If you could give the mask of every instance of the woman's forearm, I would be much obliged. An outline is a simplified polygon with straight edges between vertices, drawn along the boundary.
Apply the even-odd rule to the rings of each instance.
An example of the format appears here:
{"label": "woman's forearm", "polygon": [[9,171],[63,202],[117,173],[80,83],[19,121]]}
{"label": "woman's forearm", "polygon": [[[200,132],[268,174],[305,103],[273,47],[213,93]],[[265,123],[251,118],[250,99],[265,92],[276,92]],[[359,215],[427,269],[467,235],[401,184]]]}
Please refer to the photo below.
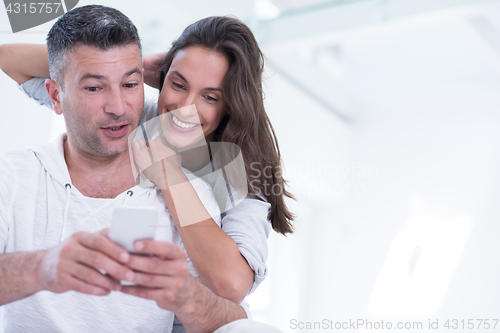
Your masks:
{"label": "woman's forearm", "polygon": [[243,300],[252,286],[254,279],[254,273],[245,259],[240,253],[237,245],[234,240],[223,231],[210,216],[191,184],[187,181],[162,190],[166,204],[174,220],[187,252],[202,281],[218,295],[238,303]]}
{"label": "woman's forearm", "polygon": [[[19,84],[24,83],[34,77],[50,77],[47,49],[46,44],[4,44],[0,46],[0,69]],[[144,77],[145,83],[158,89],[160,84],[159,79],[159,69],[163,62],[166,53],[151,54],[144,55]]]}
{"label": "woman's forearm", "polygon": [[166,53],[157,53],[151,54],[143,55],[144,81],[145,83],[152,87],[159,89],[160,87],[160,69],[162,65],[166,55]]}
{"label": "woman's forearm", "polygon": [[5,44],[0,46],[0,69],[19,84],[24,83],[34,77],[50,77],[47,50],[46,44]]}
{"label": "woman's forearm", "polygon": [[[242,301],[252,287],[255,274],[246,259],[242,256],[236,243],[212,218],[209,212],[219,215],[219,210],[210,186],[200,179],[196,179],[191,182],[182,170],[182,162],[179,155],[166,145],[161,135],[147,143],[136,139],[132,144],[132,149],[134,161],[145,176],[161,189],[167,207],[174,221],[185,248],[195,269],[204,283],[218,295],[238,303]],[[212,201],[202,201],[209,196]],[[151,165],[151,159],[157,161]],[[213,206],[215,211],[211,211]]]}

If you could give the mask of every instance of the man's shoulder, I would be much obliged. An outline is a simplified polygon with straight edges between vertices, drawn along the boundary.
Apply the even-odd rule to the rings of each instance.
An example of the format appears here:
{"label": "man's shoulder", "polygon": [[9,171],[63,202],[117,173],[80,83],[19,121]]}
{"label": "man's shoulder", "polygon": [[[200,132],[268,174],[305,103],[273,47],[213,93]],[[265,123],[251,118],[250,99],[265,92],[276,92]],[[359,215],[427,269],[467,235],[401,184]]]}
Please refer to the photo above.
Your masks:
{"label": "man's shoulder", "polygon": [[37,168],[41,168],[41,164],[34,151],[30,149],[24,148],[25,149],[20,149],[4,152],[0,154],[0,170],[2,170],[1,176],[2,178],[7,177],[14,172],[14,173],[18,173],[24,170],[29,170],[32,172],[36,170]]}
{"label": "man's shoulder", "polygon": [[[0,166],[7,167],[11,166],[16,170],[29,170],[33,173],[37,169],[42,170],[54,165],[65,164],[63,148],[63,143],[66,138],[66,134],[63,133],[51,143],[44,144],[0,153]],[[0,170],[4,170],[1,167]]]}
{"label": "man's shoulder", "polygon": [[36,190],[32,185],[37,183],[36,179],[40,176],[41,166],[33,151],[26,149],[20,149],[1,153],[0,157],[0,209],[5,214],[6,207],[9,207],[13,201],[20,188]]}
{"label": "man's shoulder", "polygon": [[0,153],[0,161],[3,163],[12,163],[18,161],[24,161],[26,162],[33,161],[37,160],[36,156],[33,150],[34,149],[24,148],[22,149],[18,149],[4,152]]}

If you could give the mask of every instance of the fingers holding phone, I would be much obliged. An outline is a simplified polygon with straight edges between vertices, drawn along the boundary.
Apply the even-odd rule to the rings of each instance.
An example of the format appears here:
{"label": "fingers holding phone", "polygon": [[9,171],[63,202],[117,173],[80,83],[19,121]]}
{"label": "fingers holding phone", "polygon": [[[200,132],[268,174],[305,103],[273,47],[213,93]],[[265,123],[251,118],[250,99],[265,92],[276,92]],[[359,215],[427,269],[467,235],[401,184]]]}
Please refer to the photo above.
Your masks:
{"label": "fingers holding phone", "polygon": [[[106,295],[113,290],[118,290],[120,286],[117,279],[125,278],[131,270],[124,263],[129,260],[129,254],[104,236],[98,233],[76,232],[61,244],[44,252],[38,270],[38,275],[44,290],[49,290],[56,293],[60,293],[72,290],[94,295]],[[102,274],[102,270],[109,274]]]}
{"label": "fingers holding phone", "polygon": [[155,300],[160,307],[167,310],[174,311],[182,307],[185,302],[192,297],[190,285],[194,278],[189,274],[185,251],[178,246],[170,242],[150,240],[142,240],[135,243],[135,252],[142,254],[150,254],[150,257],[135,255],[131,255],[130,259],[127,265],[134,270],[134,276],[133,281],[138,285],[132,286],[122,286],[121,292],[144,298]]}

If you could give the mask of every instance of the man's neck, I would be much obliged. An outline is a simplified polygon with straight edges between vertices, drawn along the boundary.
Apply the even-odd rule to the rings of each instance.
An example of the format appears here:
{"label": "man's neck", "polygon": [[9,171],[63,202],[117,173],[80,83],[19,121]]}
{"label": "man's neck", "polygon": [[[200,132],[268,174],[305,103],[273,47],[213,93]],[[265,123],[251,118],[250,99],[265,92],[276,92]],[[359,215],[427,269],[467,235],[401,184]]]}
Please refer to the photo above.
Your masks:
{"label": "man's neck", "polygon": [[99,198],[114,198],[128,189],[136,185],[132,171],[129,154],[127,151],[110,157],[96,157],[83,154],[73,147],[72,147],[67,138],[63,143],[65,159],[73,185],[84,195],[88,197]]}

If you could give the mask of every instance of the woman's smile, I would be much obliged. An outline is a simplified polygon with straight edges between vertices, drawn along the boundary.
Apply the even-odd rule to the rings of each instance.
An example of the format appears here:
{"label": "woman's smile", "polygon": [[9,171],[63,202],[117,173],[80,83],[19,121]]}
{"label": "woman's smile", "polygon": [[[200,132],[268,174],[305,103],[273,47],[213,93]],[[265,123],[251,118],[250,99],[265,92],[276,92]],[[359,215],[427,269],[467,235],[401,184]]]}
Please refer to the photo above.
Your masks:
{"label": "woman's smile", "polygon": [[182,121],[179,119],[171,112],[171,118],[174,124],[178,126],[179,127],[186,129],[190,129],[195,127],[200,126],[200,124],[194,123],[190,123]]}

